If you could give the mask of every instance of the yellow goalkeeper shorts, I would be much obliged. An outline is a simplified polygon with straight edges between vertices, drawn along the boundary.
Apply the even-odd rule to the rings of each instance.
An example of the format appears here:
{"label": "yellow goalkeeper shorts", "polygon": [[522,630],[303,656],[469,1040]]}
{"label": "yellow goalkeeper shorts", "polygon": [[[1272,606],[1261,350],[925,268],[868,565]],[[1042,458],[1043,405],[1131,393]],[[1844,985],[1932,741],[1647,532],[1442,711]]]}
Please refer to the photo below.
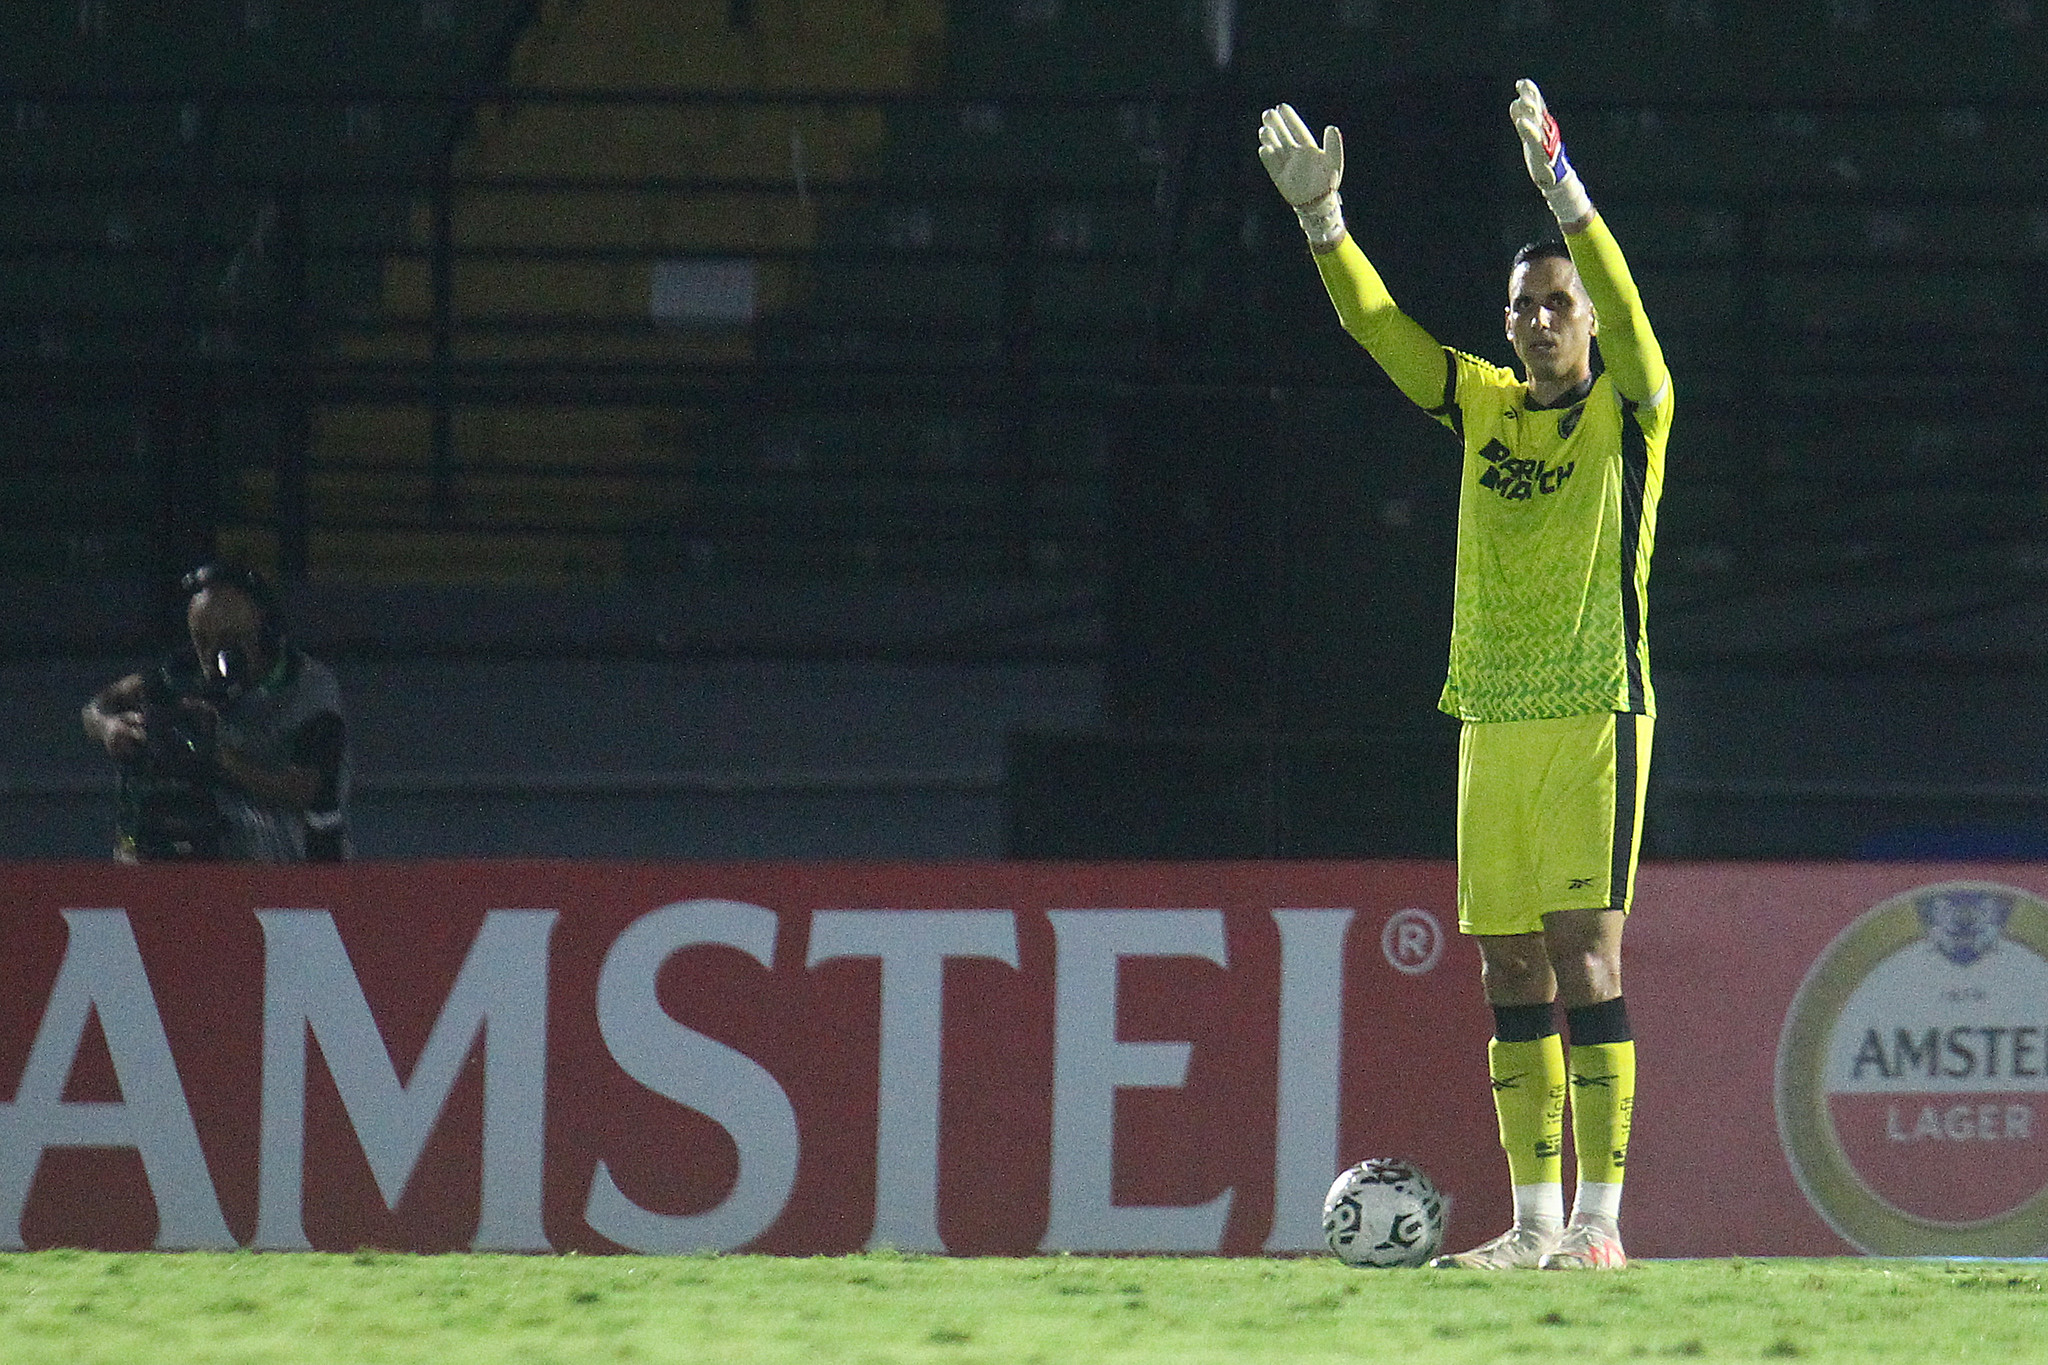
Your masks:
{"label": "yellow goalkeeper shorts", "polygon": [[1562,718],[1506,722],[1466,722],[1460,738],[1458,810],[1458,912],[1463,933],[1493,935],[1541,932],[1543,916],[1560,910],[1602,908],[1628,910],[1634,889],[1653,729],[1652,717],[1632,714],[1600,713]]}

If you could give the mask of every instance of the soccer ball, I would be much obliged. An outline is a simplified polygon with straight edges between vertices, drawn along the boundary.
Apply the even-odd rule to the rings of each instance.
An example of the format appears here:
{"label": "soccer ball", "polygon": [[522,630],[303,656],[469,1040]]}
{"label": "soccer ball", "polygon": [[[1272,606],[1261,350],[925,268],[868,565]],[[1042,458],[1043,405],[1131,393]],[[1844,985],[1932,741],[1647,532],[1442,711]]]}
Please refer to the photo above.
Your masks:
{"label": "soccer ball", "polygon": [[1358,1163],[1337,1177],[1325,1198],[1322,1223],[1329,1246],[1339,1259],[1352,1266],[1375,1268],[1413,1267],[1422,1265],[1441,1249],[1446,1219],[1444,1198],[1421,1168],[1400,1159],[1374,1158]]}

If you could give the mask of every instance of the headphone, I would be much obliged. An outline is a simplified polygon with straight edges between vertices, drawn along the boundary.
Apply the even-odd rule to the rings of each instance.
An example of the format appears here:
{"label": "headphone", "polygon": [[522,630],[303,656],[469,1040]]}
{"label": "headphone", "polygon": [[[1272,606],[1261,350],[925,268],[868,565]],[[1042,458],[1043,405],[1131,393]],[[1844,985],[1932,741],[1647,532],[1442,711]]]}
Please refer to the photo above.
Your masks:
{"label": "headphone", "polygon": [[228,561],[213,561],[184,574],[180,581],[180,587],[187,605],[202,592],[215,587],[230,587],[244,594],[255,604],[260,614],[259,643],[265,655],[274,660],[281,655],[286,643],[280,622],[277,597],[266,581],[253,569]]}

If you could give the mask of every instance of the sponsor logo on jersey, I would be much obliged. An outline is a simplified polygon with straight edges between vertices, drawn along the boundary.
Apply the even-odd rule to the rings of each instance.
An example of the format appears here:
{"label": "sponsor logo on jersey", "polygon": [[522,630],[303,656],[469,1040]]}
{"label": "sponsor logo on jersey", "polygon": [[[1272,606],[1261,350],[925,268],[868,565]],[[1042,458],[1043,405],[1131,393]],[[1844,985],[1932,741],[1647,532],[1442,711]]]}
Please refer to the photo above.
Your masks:
{"label": "sponsor logo on jersey", "polygon": [[1955,882],[1920,888],[1877,905],[1844,930],[1816,960],[1793,1000],[1781,1033],[1774,1094],[1781,1139],[1794,1174],[1814,1207],[1841,1236],[1868,1254],[2030,1256],[2048,1253],[2048,904],[2021,890],[1993,883]]}
{"label": "sponsor logo on jersey", "polygon": [[1547,495],[1557,492],[1571,476],[1576,462],[1553,466],[1546,461],[1515,458],[1510,448],[1496,438],[1478,452],[1487,465],[1478,480],[1480,486],[1491,489],[1510,502],[1528,500],[1539,494]]}

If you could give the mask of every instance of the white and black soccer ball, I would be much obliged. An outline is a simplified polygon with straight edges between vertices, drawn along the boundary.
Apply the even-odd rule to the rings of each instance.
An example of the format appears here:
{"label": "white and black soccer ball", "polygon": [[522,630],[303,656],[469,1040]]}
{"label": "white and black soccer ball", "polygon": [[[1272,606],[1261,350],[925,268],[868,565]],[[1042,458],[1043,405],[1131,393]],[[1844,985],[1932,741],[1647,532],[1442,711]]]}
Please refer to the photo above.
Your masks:
{"label": "white and black soccer ball", "polygon": [[1445,1199],[1424,1171],[1408,1161],[1374,1157],[1354,1165],[1336,1178],[1325,1199],[1322,1223],[1332,1253],[1348,1265],[1371,1268],[1420,1267],[1441,1249],[1446,1221]]}

